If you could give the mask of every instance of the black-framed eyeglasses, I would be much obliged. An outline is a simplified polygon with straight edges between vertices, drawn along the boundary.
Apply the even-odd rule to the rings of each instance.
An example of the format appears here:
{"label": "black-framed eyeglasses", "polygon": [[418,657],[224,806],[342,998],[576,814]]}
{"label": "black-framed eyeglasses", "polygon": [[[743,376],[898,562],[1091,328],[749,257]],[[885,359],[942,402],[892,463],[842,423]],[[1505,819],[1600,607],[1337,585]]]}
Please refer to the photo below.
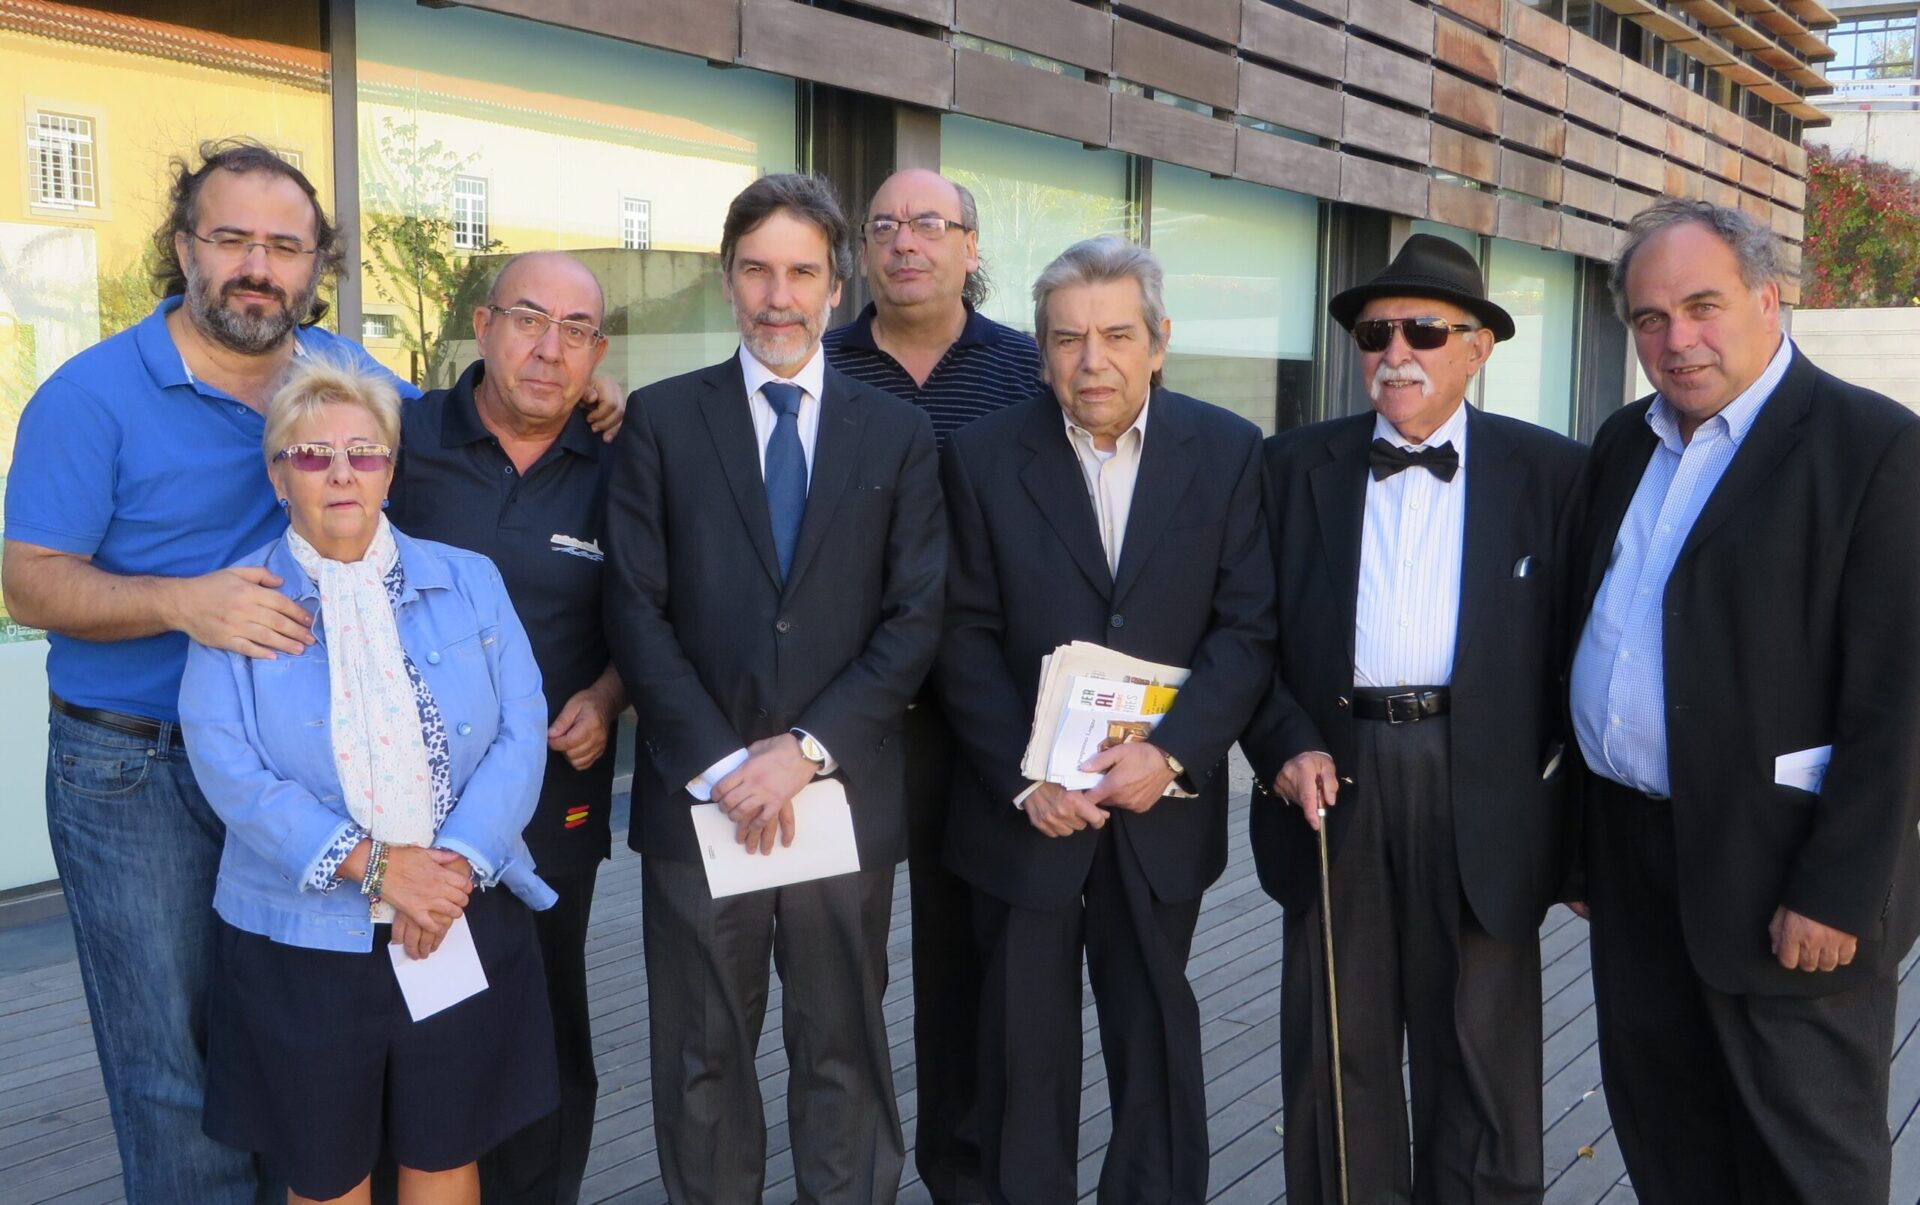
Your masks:
{"label": "black-framed eyeglasses", "polygon": [[319,248],[306,246],[298,240],[290,238],[255,239],[236,232],[221,232],[209,237],[188,229],[189,236],[210,247],[221,258],[237,261],[245,258],[255,246],[261,247],[272,262],[290,264],[304,257],[316,255]]}
{"label": "black-framed eyeglasses", "polygon": [[1394,319],[1375,319],[1355,322],[1350,333],[1360,350],[1371,353],[1384,351],[1390,345],[1394,331],[1398,329],[1410,347],[1416,350],[1434,350],[1442,347],[1453,333],[1469,333],[1478,328],[1465,324],[1449,323],[1445,318],[1434,316]]}
{"label": "black-framed eyeglasses", "polygon": [[305,472],[329,472],[338,456],[347,456],[349,465],[355,472],[374,473],[385,471],[392,462],[393,452],[389,446],[381,444],[357,444],[341,449],[323,443],[308,442],[289,445],[275,455],[274,460],[286,460],[294,469]]}
{"label": "black-framed eyeglasses", "polygon": [[862,225],[868,239],[877,244],[888,244],[894,241],[903,227],[910,227],[916,237],[936,241],[944,237],[950,228],[969,233],[970,228],[955,220],[933,215],[920,215],[904,221],[893,218],[872,218]]}
{"label": "black-framed eyeglasses", "polygon": [[524,307],[502,307],[489,303],[487,307],[490,311],[506,319],[510,330],[517,335],[530,340],[543,338],[549,326],[555,326],[559,329],[562,344],[570,350],[581,350],[594,345],[606,338],[601,329],[573,320],[557,319],[541,311]]}

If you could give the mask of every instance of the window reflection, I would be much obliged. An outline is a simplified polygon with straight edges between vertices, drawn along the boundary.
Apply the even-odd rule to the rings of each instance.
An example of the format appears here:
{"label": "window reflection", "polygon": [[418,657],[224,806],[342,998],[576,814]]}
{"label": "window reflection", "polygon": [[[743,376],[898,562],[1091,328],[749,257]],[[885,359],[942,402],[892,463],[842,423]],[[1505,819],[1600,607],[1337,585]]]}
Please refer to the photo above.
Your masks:
{"label": "window reflection", "polygon": [[399,374],[432,385],[447,385],[474,356],[470,309],[505,256],[531,250],[566,249],[587,261],[607,286],[609,352],[600,370],[633,387],[717,361],[734,349],[738,337],[719,289],[718,249],[724,212],[734,195],[761,174],[795,170],[795,86],[787,80],[748,70],[714,70],[700,60],[527,20],[464,9],[426,9],[406,0],[363,0],[357,11],[364,306],[370,326],[386,334],[368,349]]}
{"label": "window reflection", "polygon": [[1319,204],[1312,198],[1244,181],[1211,178],[1203,172],[1158,162],[1154,165],[1150,238],[1166,274],[1165,295],[1174,330],[1166,372],[1168,386],[1238,412],[1268,431],[1299,425],[1307,415],[1312,384],[1314,339],[1320,316],[1317,263]]}

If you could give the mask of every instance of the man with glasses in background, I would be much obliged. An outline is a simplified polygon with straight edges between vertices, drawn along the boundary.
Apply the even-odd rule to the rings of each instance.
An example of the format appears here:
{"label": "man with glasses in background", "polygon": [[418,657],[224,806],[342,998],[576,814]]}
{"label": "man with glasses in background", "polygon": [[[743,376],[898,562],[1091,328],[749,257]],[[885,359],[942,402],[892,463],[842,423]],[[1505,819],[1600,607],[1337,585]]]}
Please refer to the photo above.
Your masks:
{"label": "man with glasses in background", "polygon": [[[1274,435],[1265,448],[1268,519],[1276,568],[1279,652],[1273,688],[1242,743],[1257,777],[1249,830],[1261,884],[1285,909],[1281,1036],[1288,1201],[1540,1202],[1542,1195],[1540,920],[1560,888],[1563,781],[1556,684],[1563,638],[1555,605],[1555,533],[1582,456],[1579,444],[1531,424],[1478,411],[1465,400],[1472,378],[1515,324],[1485,293],[1479,267],[1462,247],[1431,235],[1413,235],[1382,274],[1333,298],[1328,309],[1357,345],[1373,411]],[[1332,924],[1340,1005],[1341,1065],[1331,1067],[1316,829],[1330,824]],[[1350,1199],[1339,1193],[1332,1096],[1334,1074],[1343,1078]],[[1411,1155],[1402,1078],[1403,1030],[1413,1085]]]}
{"label": "man with glasses in background", "polygon": [[625,696],[611,661],[601,617],[602,535],[609,456],[578,405],[606,351],[603,287],[585,264],[562,252],[517,255],[502,266],[472,320],[480,355],[450,389],[432,391],[404,409],[402,456],[389,496],[391,521],[405,533],[483,553],[499,567],[514,607],[529,635],[547,699],[549,753],[539,803],[524,835],[540,875],[560,896],[554,907],[533,914],[544,963],[560,1076],[560,1108],[512,1137],[480,1161],[484,1197],[491,1205],[577,1202],[591,1143],[598,1083],[592,1052],[585,946],[598,866],[609,854],[613,758],[605,754]]}
{"label": "man with glasses in background", "polygon": [[[829,331],[822,340],[830,364],[844,374],[921,407],[932,421],[937,443],[973,419],[1032,397],[1039,388],[1039,352],[1032,337],[978,313],[990,286],[978,252],[979,220],[973,197],[966,188],[928,169],[907,169],[885,180],[868,206],[858,258],[872,300],[852,322]],[[940,861],[956,752],[952,734],[932,689],[923,689],[908,713],[902,735],[906,765],[918,1117],[915,1141],[915,1166],[936,1202],[985,1200],[974,1114],[976,1042],[982,968],[972,940],[971,888]]]}

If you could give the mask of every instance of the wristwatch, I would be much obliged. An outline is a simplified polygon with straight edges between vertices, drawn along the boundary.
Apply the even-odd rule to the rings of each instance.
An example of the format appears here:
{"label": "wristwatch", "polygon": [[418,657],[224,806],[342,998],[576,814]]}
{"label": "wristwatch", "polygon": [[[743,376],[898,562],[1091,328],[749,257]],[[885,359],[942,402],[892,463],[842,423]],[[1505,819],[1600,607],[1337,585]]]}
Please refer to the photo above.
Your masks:
{"label": "wristwatch", "polygon": [[811,735],[799,729],[790,729],[790,733],[797,739],[803,757],[815,764],[816,773],[824,772],[828,758],[826,749]]}
{"label": "wristwatch", "polygon": [[1184,765],[1172,753],[1161,750],[1166,765],[1176,778],[1184,776],[1186,772]]}

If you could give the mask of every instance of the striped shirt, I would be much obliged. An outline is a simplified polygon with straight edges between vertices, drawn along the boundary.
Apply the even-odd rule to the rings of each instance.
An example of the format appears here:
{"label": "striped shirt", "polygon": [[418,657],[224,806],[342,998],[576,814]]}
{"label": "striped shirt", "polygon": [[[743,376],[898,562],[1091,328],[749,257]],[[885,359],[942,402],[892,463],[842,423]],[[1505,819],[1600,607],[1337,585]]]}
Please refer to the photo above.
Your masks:
{"label": "striped shirt", "polygon": [[1418,465],[1381,480],[1367,478],[1354,645],[1354,685],[1364,687],[1449,686],[1456,643],[1467,487],[1470,474],[1465,402],[1421,445],[1410,444],[1384,417],[1376,416],[1375,437],[1405,448],[1436,448],[1450,443],[1460,456],[1458,472],[1447,482]]}
{"label": "striped shirt", "polygon": [[1610,562],[1576,650],[1570,686],[1574,731],[1587,764],[1599,774],[1646,794],[1670,795],[1665,696],[1664,609],[1667,583],[1692,528],[1792,361],[1793,341],[1783,336],[1774,357],[1752,385],[1682,440],[1677,417],[1664,397],[1656,396],[1645,417],[1658,440],[1616,536]]}
{"label": "striped shirt", "polygon": [[821,341],[831,366],[853,378],[916,405],[928,413],[940,448],[951,432],[988,413],[1031,398],[1040,388],[1038,347],[1031,336],[991,320],[969,308],[965,328],[921,385],[891,356],[879,348],[872,335],[875,307],[871,303],[851,322],[828,331]]}

